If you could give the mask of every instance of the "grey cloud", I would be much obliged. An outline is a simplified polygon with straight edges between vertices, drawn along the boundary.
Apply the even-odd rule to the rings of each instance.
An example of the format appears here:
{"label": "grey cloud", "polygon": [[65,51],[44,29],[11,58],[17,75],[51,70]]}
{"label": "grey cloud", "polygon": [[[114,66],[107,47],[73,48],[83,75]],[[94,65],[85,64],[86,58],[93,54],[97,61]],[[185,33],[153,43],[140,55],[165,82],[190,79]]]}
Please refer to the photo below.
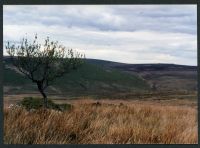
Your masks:
{"label": "grey cloud", "polygon": [[[183,58],[187,61],[191,61],[190,63],[196,64],[195,57],[197,51],[195,46],[196,42],[197,26],[196,21],[196,6],[170,5],[172,6],[164,5],[147,5],[143,6],[139,5],[127,6],[112,5],[108,6],[76,6],[68,5],[66,6],[4,6],[4,12],[3,16],[4,22],[4,40],[17,40],[26,33],[33,35],[37,33],[43,37],[48,36],[52,36],[56,39],[69,46],[81,49],[87,49],[87,53],[93,57],[98,57],[106,59],[111,58],[109,52],[116,53],[112,60],[124,61],[126,56],[135,57],[129,62],[146,61],[156,61],[147,55],[154,55],[158,57],[157,61],[162,60],[163,55],[168,56],[176,62],[181,58],[180,62],[184,61]],[[141,56],[142,52],[146,55]],[[163,61],[168,59],[166,57]],[[122,57],[119,55],[125,55]]]}
{"label": "grey cloud", "polygon": [[[5,18],[6,22],[22,24],[35,23],[39,23],[46,25],[53,25],[57,24],[70,27],[72,26],[90,28],[94,28],[98,30],[128,31],[143,30],[149,30],[168,31],[166,32],[173,31],[189,33],[195,33],[196,31],[195,27],[196,23],[195,12],[197,11],[193,8],[189,7],[184,7],[187,9],[181,9],[181,6],[171,6],[161,7],[155,6],[153,10],[150,5],[148,9],[148,7],[136,6],[125,6],[121,7],[109,6],[99,6],[99,8],[103,10],[95,9],[97,6],[87,6],[86,8],[83,6],[62,6],[61,9],[57,6],[53,7],[51,6],[44,8],[46,6],[41,6],[41,8],[35,7],[33,9],[29,9],[33,6],[19,6],[21,7],[20,11],[16,12],[10,9],[6,11]],[[181,26],[178,30],[176,26]],[[95,7],[92,9],[90,8]]]}

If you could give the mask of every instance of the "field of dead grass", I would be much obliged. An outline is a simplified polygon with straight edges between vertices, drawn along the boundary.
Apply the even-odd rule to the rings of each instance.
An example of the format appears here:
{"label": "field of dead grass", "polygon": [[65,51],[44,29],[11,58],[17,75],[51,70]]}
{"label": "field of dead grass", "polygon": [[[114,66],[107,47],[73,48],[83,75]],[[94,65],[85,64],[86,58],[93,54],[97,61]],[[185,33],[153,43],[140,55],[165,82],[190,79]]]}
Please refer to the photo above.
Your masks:
{"label": "field of dead grass", "polygon": [[197,113],[197,109],[190,106],[177,106],[148,103],[133,102],[113,101],[115,102],[104,100],[98,102],[100,103],[94,103],[97,101],[91,100],[78,100],[73,102],[74,108],[68,111],[62,112],[51,110],[38,110],[29,112],[21,108],[10,109],[6,108],[4,110],[4,143],[7,144],[194,144],[198,142]]}

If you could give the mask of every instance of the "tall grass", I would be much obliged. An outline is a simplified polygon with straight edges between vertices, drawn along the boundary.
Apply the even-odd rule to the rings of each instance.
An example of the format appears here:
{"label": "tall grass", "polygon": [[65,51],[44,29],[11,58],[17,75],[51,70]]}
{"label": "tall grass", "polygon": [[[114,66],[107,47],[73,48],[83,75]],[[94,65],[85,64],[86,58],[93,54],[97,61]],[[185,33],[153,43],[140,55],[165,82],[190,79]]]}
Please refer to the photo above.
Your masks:
{"label": "tall grass", "polygon": [[168,106],[156,105],[156,106],[145,104],[131,104],[119,103],[111,104],[105,101],[95,104],[94,101],[88,100],[90,101],[77,101],[74,105],[75,107],[71,110],[64,112],[60,112],[52,110],[38,110],[30,112],[20,108],[12,109],[4,109],[4,143],[7,144],[150,144],[154,143],[159,144],[192,144],[198,142],[197,115],[197,110],[190,107]]}

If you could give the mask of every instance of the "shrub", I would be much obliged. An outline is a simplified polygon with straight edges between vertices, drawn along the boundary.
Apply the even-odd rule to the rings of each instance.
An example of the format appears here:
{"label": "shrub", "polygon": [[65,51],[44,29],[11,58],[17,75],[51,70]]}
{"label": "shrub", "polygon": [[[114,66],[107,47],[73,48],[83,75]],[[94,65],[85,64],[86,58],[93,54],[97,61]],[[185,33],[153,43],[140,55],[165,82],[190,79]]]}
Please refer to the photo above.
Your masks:
{"label": "shrub", "polygon": [[[43,107],[43,99],[40,98],[26,97],[17,104],[23,107],[28,110],[34,109],[38,109]],[[62,111],[68,110],[72,109],[73,106],[70,104],[57,104],[53,102],[53,101],[49,99],[48,102],[48,108],[51,109]]]}

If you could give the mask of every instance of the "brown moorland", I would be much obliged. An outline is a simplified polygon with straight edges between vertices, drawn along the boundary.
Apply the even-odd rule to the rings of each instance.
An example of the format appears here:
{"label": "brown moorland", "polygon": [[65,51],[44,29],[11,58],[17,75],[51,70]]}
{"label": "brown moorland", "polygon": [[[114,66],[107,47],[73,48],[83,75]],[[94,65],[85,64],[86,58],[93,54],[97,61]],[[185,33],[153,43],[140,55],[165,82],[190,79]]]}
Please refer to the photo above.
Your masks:
{"label": "brown moorland", "polygon": [[27,111],[24,109],[18,107],[9,109],[10,108],[4,108],[4,143],[7,144],[195,144],[198,142],[197,113],[197,108],[193,106],[175,105],[170,104],[166,105],[162,103],[156,103],[156,105],[151,102],[129,101],[116,100],[114,101],[105,100],[97,101],[90,99],[84,99],[71,102],[74,106],[73,109],[63,112],[52,110],[43,110]]}

